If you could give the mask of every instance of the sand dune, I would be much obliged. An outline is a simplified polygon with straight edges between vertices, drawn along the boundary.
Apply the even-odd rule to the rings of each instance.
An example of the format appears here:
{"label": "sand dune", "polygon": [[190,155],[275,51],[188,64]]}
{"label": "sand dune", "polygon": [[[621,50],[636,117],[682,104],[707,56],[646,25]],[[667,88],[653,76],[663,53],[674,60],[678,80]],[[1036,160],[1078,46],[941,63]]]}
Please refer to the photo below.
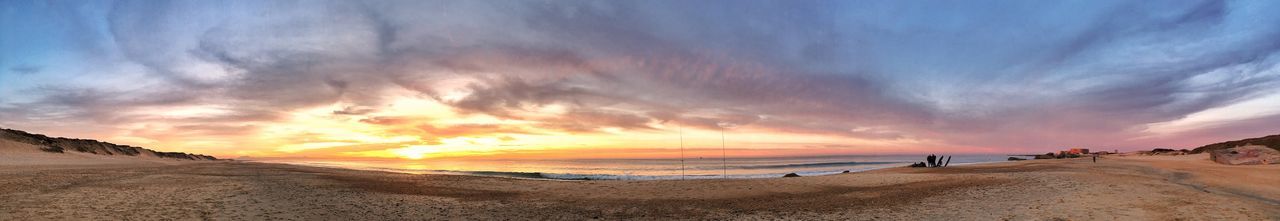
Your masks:
{"label": "sand dune", "polygon": [[646,181],[553,181],[443,175],[417,175],[271,164],[235,162],[182,163],[175,165],[151,164],[121,164],[44,167],[0,166],[0,209],[0,220],[130,219],[139,220],[174,219],[292,219],[317,220],[448,219],[760,219],[1001,220],[1036,220],[1057,219],[1080,220],[1280,220],[1274,176],[1280,165],[1221,167],[1206,163],[1202,156],[1180,157],[1137,157],[1105,158],[1095,164],[1086,159],[1042,160],[935,168],[900,168],[818,177],[730,180]]}
{"label": "sand dune", "polygon": [[53,153],[41,151],[39,146],[8,140],[0,139],[0,166],[21,167],[46,167],[51,166],[56,167],[80,165],[125,164],[169,164],[167,165],[179,164],[184,161],[191,161],[169,158],[164,158],[148,155],[129,156],[123,155],[104,155],[71,151],[60,153]]}
{"label": "sand dune", "polygon": [[[34,134],[18,130],[0,128],[0,140],[5,142],[0,144],[0,151],[7,151],[16,154],[30,155],[35,158],[45,158],[49,156],[30,153],[42,152],[52,154],[69,154],[71,159],[84,158],[88,155],[96,155],[114,157],[138,157],[147,160],[163,159],[184,160],[217,160],[211,156],[178,152],[163,152],[135,146],[121,145],[89,139],[81,139],[57,137],[50,137],[39,134]],[[19,161],[23,158],[14,158]],[[117,159],[115,158],[102,158],[105,159]],[[102,157],[87,157],[91,158],[100,158]]]}
{"label": "sand dune", "polygon": [[1280,205],[1280,165],[1264,165],[1236,166],[1219,164],[1209,160],[1208,154],[1193,154],[1195,155],[1172,156],[1135,156],[1127,157],[1127,161],[1121,162],[1138,166],[1149,166],[1171,177],[1171,181],[1216,192],[1233,193],[1242,197],[1248,197],[1269,202]]}

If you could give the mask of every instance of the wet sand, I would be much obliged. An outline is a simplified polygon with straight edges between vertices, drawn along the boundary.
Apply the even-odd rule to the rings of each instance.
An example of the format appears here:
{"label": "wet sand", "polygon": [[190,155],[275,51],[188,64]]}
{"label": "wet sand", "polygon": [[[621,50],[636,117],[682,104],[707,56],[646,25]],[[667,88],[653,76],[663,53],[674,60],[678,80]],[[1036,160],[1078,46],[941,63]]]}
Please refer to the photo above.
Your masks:
{"label": "wet sand", "polygon": [[968,220],[1280,220],[1280,165],[1252,166],[1226,166],[1214,164],[1202,155],[1169,157],[1107,157],[1094,164],[1089,159],[1035,160],[937,168],[898,168],[827,176],[767,179],[640,181],[556,181],[446,175],[418,175],[245,162],[211,162],[193,163],[149,162],[58,165],[55,160],[36,165],[0,164],[0,220],[191,220],[277,220],[528,219],[653,219],[713,219]]}

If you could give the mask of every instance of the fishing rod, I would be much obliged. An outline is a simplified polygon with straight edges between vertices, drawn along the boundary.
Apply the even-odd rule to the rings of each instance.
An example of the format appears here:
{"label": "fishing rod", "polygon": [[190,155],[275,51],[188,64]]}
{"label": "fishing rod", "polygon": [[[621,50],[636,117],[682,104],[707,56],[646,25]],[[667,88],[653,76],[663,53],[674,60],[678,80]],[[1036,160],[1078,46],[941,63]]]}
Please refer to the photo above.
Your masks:
{"label": "fishing rod", "polygon": [[727,178],[727,157],[725,145],[725,132],[726,128],[725,127],[721,127],[722,147],[722,166],[723,170],[722,174],[722,178]]}

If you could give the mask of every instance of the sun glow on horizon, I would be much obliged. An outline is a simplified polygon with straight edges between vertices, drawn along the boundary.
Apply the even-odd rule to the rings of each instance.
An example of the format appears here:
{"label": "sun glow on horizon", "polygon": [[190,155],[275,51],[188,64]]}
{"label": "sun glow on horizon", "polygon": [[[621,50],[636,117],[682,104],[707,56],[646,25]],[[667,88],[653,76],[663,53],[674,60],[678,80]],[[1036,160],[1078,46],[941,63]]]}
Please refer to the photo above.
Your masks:
{"label": "sun glow on horizon", "polygon": [[[455,112],[437,100],[409,95],[396,99],[388,105],[369,108],[357,114],[342,111],[356,109],[350,104],[341,103],[300,110],[290,114],[287,120],[264,126],[257,138],[261,146],[275,146],[273,152],[255,152],[260,156],[286,156],[396,158],[415,160],[433,158],[500,156],[513,157],[551,153],[563,154],[567,157],[608,158],[611,154],[628,153],[628,149],[662,149],[669,150],[642,154],[632,152],[635,156],[658,157],[676,156],[682,131],[686,148],[692,152],[720,148],[721,134],[719,130],[685,126],[684,130],[678,130],[679,125],[654,121],[644,123],[648,129],[631,129],[615,127],[603,127],[593,131],[570,132],[546,129],[542,122]],[[745,155],[769,149],[793,149],[799,151],[825,148],[819,143],[839,143],[862,144],[867,151],[883,151],[894,143],[878,141],[859,140],[836,136],[785,133],[747,126],[738,128],[727,128],[726,143],[731,146],[735,155]],[[557,115],[565,112],[563,105],[552,104],[533,107],[521,116],[531,118]]]}

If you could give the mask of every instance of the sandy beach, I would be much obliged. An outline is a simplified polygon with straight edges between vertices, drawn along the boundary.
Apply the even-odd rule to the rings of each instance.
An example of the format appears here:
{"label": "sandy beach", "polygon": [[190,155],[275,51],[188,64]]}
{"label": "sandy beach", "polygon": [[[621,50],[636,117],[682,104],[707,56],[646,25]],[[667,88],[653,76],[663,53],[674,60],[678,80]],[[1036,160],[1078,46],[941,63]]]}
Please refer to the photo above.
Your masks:
{"label": "sandy beach", "polygon": [[588,219],[738,219],[969,220],[1279,220],[1280,216],[1280,165],[1252,166],[1228,166],[1213,164],[1202,154],[1183,156],[1150,156],[1106,157],[1093,164],[1089,158],[992,163],[941,168],[896,168],[828,176],[763,179],[642,181],[557,181],[447,175],[418,175],[259,163],[235,162],[101,161],[108,163],[50,165],[59,159],[43,159],[44,164],[0,164],[0,216],[0,220],[387,220],[414,219],[501,220]]}

